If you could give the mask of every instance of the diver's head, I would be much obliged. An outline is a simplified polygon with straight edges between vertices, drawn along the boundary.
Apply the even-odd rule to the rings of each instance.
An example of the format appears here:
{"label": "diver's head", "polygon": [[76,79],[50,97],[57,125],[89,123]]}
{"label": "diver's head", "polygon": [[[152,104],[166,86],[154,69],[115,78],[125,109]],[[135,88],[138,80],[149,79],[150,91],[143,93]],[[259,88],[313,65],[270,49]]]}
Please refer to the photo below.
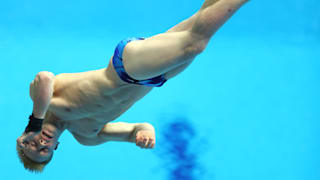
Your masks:
{"label": "diver's head", "polygon": [[40,132],[30,132],[26,133],[24,132],[17,140],[17,145],[16,147],[18,155],[25,168],[33,172],[42,172],[44,168],[51,160],[53,156],[53,151],[57,149],[59,143],[58,140],[59,134],[56,133],[56,131],[51,131],[50,127],[44,126]]}

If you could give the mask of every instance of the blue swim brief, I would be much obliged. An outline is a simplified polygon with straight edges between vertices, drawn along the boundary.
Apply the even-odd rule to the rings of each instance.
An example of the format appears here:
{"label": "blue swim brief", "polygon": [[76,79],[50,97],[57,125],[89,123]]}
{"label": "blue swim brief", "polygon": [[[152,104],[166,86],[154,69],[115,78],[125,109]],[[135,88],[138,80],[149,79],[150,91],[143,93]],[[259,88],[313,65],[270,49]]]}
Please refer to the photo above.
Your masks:
{"label": "blue swim brief", "polygon": [[148,79],[142,80],[138,80],[134,79],[128,75],[124,68],[122,60],[122,56],[124,48],[129,42],[136,40],[144,40],[144,38],[128,38],[126,39],[121,41],[117,46],[114,53],[113,60],[112,58],[113,65],[117,73],[122,80],[128,83],[155,87],[159,87],[163,85],[166,81],[166,80],[164,77],[164,75],[159,75],[159,76]]}

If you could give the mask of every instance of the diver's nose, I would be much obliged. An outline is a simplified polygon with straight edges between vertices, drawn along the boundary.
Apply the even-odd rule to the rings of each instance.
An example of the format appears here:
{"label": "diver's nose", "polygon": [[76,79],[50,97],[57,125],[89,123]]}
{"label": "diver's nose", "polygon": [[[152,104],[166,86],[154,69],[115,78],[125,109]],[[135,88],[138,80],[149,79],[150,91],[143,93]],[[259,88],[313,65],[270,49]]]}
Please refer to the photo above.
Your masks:
{"label": "diver's nose", "polygon": [[45,140],[41,139],[40,138],[39,143],[41,146],[46,146],[47,144],[47,142]]}

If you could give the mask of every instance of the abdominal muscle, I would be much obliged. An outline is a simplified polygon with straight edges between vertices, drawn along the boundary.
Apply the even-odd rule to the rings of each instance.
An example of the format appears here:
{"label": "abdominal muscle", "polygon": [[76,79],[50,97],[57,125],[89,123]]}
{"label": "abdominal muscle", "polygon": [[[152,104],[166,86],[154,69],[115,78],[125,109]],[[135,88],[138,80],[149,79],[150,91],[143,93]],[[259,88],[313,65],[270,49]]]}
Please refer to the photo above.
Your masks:
{"label": "abdominal muscle", "polygon": [[96,136],[104,126],[107,123],[114,120],[127,110],[137,101],[149,92],[152,88],[144,86],[129,84],[122,82],[111,68],[106,68],[98,70],[78,73],[65,73],[57,75],[54,82],[54,91],[48,111],[49,111],[66,124],[66,128],[75,136],[88,137]]}

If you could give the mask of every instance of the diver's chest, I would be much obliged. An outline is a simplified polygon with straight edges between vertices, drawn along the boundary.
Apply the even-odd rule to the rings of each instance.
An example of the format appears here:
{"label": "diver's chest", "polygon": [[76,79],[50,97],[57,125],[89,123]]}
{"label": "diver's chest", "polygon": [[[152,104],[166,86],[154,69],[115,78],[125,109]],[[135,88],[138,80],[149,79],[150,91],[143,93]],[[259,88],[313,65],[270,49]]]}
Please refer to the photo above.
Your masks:
{"label": "diver's chest", "polygon": [[123,98],[119,99],[111,96],[102,96],[98,97],[91,95],[90,97],[86,96],[79,96],[76,98],[72,97],[74,96],[54,97],[51,101],[49,109],[56,114],[62,119],[68,121],[78,121],[74,124],[80,124],[89,123],[92,122],[84,119],[86,118],[93,118],[99,121],[108,121],[118,114],[122,112],[129,107],[133,102],[128,99]]}

